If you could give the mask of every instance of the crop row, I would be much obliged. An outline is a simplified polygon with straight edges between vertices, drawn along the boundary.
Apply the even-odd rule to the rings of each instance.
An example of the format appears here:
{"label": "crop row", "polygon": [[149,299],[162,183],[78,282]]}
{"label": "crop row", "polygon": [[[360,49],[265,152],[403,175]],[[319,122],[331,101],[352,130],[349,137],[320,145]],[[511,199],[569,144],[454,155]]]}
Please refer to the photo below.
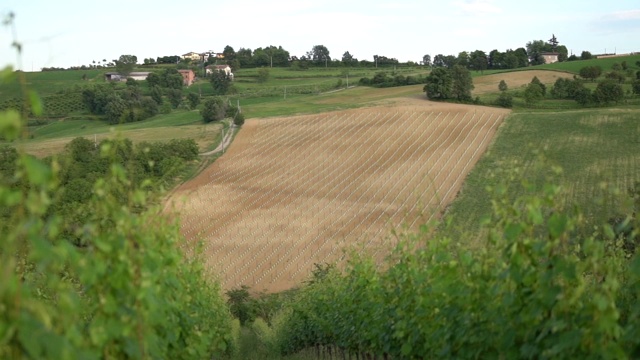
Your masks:
{"label": "crop row", "polygon": [[203,240],[205,260],[221,277],[227,287],[242,284],[264,287],[277,282],[296,282],[316,263],[338,260],[343,249],[359,245],[375,252],[389,250],[385,237],[389,230],[402,224],[412,227],[425,219],[424,213],[436,214],[454,195],[464,176],[477,159],[501,120],[501,116],[490,113],[457,112],[383,111],[356,111],[281,119],[263,120],[245,149],[227,154],[212,166],[209,177],[196,179],[200,183],[182,206],[183,232],[189,241],[183,245],[186,250],[198,240]]}

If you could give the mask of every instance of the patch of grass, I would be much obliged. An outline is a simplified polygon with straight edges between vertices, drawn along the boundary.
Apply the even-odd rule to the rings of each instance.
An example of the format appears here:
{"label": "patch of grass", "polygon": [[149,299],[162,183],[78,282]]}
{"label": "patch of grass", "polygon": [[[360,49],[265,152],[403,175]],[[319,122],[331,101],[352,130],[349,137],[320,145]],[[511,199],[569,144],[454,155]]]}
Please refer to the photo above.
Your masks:
{"label": "patch of grass", "polygon": [[590,66],[600,66],[604,72],[611,71],[614,63],[620,64],[624,61],[626,61],[629,68],[636,70],[640,70],[640,68],[635,63],[640,60],[640,54],[634,55],[616,57],[574,61],[566,62],[560,62],[535,66],[528,69],[553,70],[569,71],[577,74],[583,67]]}
{"label": "patch of grass", "polygon": [[[640,178],[640,129],[637,125],[637,119],[640,114],[638,107],[625,109],[615,108],[531,113],[527,112],[515,113],[506,120],[490,148],[468,176],[458,198],[447,211],[453,222],[450,229],[454,234],[462,230],[480,235],[480,218],[491,213],[491,196],[488,188],[507,182],[507,195],[513,199],[525,191],[520,182],[526,182],[535,186],[542,185],[552,166],[559,166],[564,170],[558,181],[567,191],[566,202],[568,206],[576,205],[581,207],[585,213],[589,224],[602,224],[618,210],[619,203],[609,192],[610,188],[624,191]],[[543,156],[542,167],[536,165]]]}

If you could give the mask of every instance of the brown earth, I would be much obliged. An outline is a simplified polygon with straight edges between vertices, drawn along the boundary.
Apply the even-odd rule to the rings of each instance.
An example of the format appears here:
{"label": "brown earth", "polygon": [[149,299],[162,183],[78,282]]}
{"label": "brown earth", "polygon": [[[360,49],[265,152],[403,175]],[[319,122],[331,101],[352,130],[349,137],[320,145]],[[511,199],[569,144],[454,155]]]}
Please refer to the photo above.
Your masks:
{"label": "brown earth", "polygon": [[277,291],[293,287],[307,278],[315,263],[344,261],[344,252],[352,248],[368,252],[381,260],[395,243],[390,230],[414,229],[438,215],[455,196],[466,175],[485,150],[508,111],[492,108],[429,102],[421,98],[405,98],[383,106],[292,117],[249,120],[224,155],[195,178],[176,189],[167,205],[182,217],[181,230],[187,240],[183,246],[189,254],[197,240],[203,241],[205,265],[219,276],[225,289],[245,284],[256,290]]}

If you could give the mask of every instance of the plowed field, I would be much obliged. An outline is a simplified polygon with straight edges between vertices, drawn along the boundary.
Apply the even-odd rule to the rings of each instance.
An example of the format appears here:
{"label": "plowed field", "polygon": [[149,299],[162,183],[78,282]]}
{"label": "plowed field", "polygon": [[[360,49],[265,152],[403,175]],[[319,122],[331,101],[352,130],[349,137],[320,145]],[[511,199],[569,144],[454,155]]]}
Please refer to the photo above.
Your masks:
{"label": "plowed field", "polygon": [[246,284],[256,290],[279,291],[296,285],[309,276],[314,264],[341,260],[345,249],[356,247],[382,258],[394,243],[390,235],[392,229],[415,228],[438,214],[454,198],[466,175],[485,150],[508,111],[490,108],[434,103],[421,99],[408,101],[394,107],[377,107],[319,114],[248,121],[225,154],[195,178],[179,187],[170,198],[170,206],[180,214],[183,233],[188,241],[183,246],[188,253],[199,239],[203,241],[206,266],[219,276],[225,289]]}

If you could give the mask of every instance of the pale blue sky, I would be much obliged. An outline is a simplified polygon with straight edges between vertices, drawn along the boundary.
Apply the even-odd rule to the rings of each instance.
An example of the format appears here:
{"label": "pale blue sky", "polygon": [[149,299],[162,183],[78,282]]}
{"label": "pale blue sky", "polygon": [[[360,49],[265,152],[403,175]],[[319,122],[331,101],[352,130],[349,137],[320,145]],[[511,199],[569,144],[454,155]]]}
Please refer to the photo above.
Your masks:
{"label": "pale blue sky", "polygon": [[[529,40],[548,40],[554,32],[560,42],[576,54],[586,49],[594,53],[640,51],[640,2],[636,0],[553,0],[524,1],[502,0],[461,0],[447,1],[401,0],[380,2],[373,0],[340,0],[318,1],[296,0],[212,0],[166,1],[112,0],[103,2],[71,0],[3,0],[0,4],[0,13],[14,12],[18,40],[23,43],[22,69],[38,71],[43,66],[68,67],[105,59],[109,61],[123,54],[136,55],[141,63],[143,58],[207,51],[221,52],[227,44],[237,50],[241,47],[254,49],[271,45],[282,46],[293,55],[301,56],[315,45],[322,44],[328,48],[332,58],[340,58],[346,50],[357,58],[372,60],[375,54],[406,60],[420,61],[424,54],[457,54],[462,51],[506,49],[524,46]],[[15,53],[10,46],[13,39],[9,28],[3,26],[0,30],[0,66],[17,63]]]}

